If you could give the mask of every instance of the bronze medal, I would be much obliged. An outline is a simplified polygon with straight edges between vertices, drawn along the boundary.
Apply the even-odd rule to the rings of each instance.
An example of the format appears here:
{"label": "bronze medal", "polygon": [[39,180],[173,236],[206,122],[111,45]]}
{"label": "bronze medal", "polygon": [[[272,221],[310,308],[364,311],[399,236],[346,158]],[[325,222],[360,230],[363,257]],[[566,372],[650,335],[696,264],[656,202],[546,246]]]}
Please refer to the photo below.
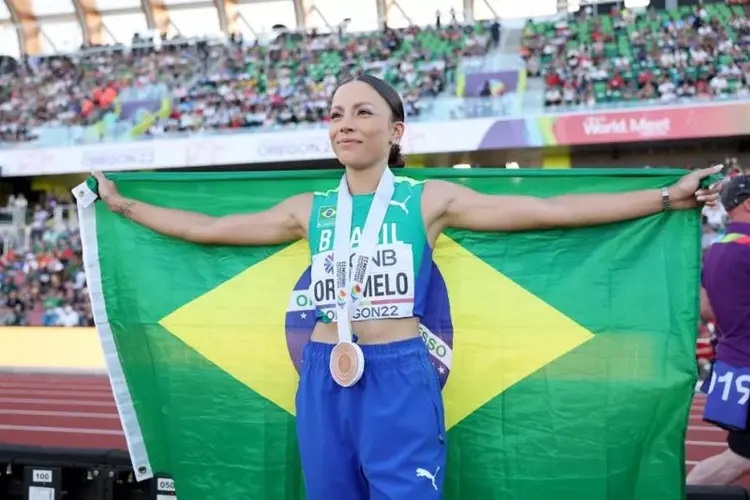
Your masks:
{"label": "bronze medal", "polygon": [[333,349],[331,353],[330,366],[330,370],[334,381],[343,387],[352,387],[361,377],[364,370],[364,357],[361,349],[358,345],[351,342],[339,342]]}

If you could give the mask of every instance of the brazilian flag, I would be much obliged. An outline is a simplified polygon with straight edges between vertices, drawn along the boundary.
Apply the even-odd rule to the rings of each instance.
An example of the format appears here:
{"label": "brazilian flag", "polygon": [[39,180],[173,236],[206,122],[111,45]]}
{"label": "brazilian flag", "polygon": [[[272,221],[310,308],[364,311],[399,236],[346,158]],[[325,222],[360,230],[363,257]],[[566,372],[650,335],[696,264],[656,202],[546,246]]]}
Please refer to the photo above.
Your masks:
{"label": "brazilian flag", "polygon": [[[586,228],[504,233],[448,231],[436,242],[431,303],[419,329],[444,384],[449,447],[446,486],[446,499],[593,500],[681,499],[684,495],[684,442],[696,372],[694,357],[700,262],[699,211],[673,211],[626,222]],[[233,499],[304,499],[303,483],[295,435],[295,395],[301,351],[315,323],[309,295],[309,254],[305,242],[254,248],[202,246],[158,235],[96,204],[79,208],[86,270],[98,328],[137,478],[167,473],[173,477],[180,500]],[[113,174],[123,195],[159,205],[217,215],[263,210],[294,194],[336,187],[342,171]],[[543,196],[656,188],[675,182],[683,170],[483,170],[421,169],[412,172],[415,179],[444,178],[486,193]],[[335,218],[335,207],[327,207],[313,217]]]}

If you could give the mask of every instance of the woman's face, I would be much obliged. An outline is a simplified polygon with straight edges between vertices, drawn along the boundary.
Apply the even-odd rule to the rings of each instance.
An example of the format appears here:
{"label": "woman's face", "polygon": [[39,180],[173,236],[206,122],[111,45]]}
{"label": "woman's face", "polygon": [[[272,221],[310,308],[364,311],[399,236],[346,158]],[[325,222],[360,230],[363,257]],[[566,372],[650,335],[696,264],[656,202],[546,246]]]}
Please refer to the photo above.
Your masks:
{"label": "woman's face", "polygon": [[391,142],[398,142],[405,128],[402,122],[392,122],[392,113],[387,103],[369,84],[359,81],[352,81],[340,87],[333,96],[330,114],[329,134],[333,150],[341,163],[349,168],[360,169],[384,165],[387,163]]}

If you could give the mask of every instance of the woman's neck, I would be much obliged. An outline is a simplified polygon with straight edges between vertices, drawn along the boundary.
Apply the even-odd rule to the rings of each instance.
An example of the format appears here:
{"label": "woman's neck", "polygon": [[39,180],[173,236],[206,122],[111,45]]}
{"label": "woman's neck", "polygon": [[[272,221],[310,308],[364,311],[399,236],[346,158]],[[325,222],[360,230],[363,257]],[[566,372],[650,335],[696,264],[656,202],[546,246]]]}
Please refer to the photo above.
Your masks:
{"label": "woman's neck", "polygon": [[372,168],[360,169],[356,169],[346,168],[346,175],[350,193],[353,195],[374,193],[376,191],[381,178],[385,170],[385,167],[370,167]]}

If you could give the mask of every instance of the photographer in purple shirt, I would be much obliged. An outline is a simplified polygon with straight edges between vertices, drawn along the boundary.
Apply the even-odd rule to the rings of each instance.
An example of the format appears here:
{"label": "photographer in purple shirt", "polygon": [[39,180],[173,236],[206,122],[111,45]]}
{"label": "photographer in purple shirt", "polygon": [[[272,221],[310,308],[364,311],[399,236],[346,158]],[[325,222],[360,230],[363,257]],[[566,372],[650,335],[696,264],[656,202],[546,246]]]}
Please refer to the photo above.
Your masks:
{"label": "photographer in purple shirt", "polygon": [[728,449],[699,463],[687,477],[688,484],[703,485],[723,485],[730,484],[750,470],[750,213],[750,176],[745,175],[732,178],[722,190],[721,201],[730,219],[725,235],[708,249],[703,262],[701,297],[701,314],[704,319],[715,321],[718,335],[715,361],[711,375],[703,385],[702,390],[707,396],[703,419],[728,431]]}

